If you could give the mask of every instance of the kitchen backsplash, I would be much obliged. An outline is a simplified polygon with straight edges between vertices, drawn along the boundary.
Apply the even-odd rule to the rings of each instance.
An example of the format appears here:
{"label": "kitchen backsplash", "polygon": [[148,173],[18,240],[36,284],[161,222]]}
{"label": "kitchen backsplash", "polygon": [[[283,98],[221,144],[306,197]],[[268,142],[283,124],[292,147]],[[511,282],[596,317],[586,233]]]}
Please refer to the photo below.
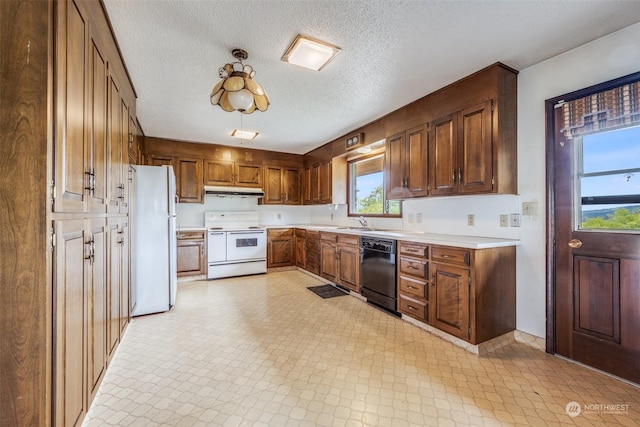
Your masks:
{"label": "kitchen backsplash", "polygon": [[[375,217],[367,218],[370,227],[377,228],[437,233],[520,239],[520,227],[500,227],[500,215],[521,214],[519,195],[474,195],[474,196],[434,197],[403,201],[403,218],[381,218]],[[260,214],[260,224],[268,225],[311,224],[345,226],[359,226],[357,218],[347,216],[347,205],[286,206],[282,205],[258,205],[256,198],[227,198],[205,197],[205,204],[196,204],[186,203],[178,205],[179,223],[180,227],[202,227],[204,223],[204,211],[230,211],[257,210]],[[520,222],[530,221],[534,218],[520,215]],[[473,215],[474,225],[468,225],[468,215]],[[538,207],[539,215],[542,207]]]}

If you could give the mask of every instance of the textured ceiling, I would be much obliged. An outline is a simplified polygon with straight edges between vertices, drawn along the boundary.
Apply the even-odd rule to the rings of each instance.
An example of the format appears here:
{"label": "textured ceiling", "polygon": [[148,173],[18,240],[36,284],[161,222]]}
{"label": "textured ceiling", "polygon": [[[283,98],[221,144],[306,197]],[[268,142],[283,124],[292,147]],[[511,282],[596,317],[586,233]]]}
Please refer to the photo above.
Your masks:
{"label": "textured ceiling", "polygon": [[[640,8],[637,1],[344,1],[227,1],[103,0],[138,96],[137,114],[146,135],[180,140],[213,143],[303,154],[469,74],[498,61],[519,70],[640,21]],[[219,79],[218,68],[234,60],[230,52],[234,47],[249,51],[248,63],[256,70],[255,78],[268,92],[271,102],[269,110],[246,115],[225,112],[209,102],[210,91]],[[281,62],[280,58],[298,32],[341,46],[342,52],[319,73]],[[261,133],[254,141],[242,142],[230,136],[231,130],[241,127]]]}

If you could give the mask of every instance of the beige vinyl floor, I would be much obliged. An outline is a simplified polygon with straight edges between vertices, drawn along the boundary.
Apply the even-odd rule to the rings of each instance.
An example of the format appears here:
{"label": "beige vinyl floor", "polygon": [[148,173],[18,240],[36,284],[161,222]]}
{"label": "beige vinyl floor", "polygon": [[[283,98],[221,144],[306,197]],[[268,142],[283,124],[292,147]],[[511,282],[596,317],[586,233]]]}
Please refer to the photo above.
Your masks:
{"label": "beige vinyl floor", "polygon": [[[85,426],[346,426],[396,426],[617,425],[640,425],[640,389],[556,357],[519,341],[482,356],[474,355],[403,320],[391,316],[349,295],[324,300],[305,288],[321,284],[318,280],[295,270],[239,278],[180,283],[176,306],[167,313],[135,318],[129,326],[84,422]],[[566,409],[570,401],[574,404],[569,416]]]}

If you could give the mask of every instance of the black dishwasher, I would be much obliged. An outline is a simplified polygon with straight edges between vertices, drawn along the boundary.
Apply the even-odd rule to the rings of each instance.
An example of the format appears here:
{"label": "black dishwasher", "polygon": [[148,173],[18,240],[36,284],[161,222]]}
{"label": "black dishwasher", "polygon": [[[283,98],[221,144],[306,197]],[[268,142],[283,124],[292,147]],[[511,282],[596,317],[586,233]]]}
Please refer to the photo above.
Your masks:
{"label": "black dishwasher", "polygon": [[368,299],[367,301],[388,311],[398,316],[397,307],[396,270],[396,241],[394,240],[363,236],[361,239],[361,273],[360,277],[361,289],[361,294]]}

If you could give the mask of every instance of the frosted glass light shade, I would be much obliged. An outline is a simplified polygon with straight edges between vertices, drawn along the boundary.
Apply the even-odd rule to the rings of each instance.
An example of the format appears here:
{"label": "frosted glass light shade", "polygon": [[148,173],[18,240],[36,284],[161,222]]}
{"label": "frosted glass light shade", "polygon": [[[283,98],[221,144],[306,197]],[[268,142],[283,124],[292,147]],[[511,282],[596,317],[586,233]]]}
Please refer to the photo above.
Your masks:
{"label": "frosted glass light shade", "polygon": [[253,105],[253,95],[248,89],[243,89],[233,92],[229,92],[228,98],[231,105],[234,109],[243,112],[249,110]]}
{"label": "frosted glass light shade", "polygon": [[306,68],[318,71],[324,67],[329,62],[342,50],[336,46],[307,36],[298,35],[282,57],[283,61]]}

